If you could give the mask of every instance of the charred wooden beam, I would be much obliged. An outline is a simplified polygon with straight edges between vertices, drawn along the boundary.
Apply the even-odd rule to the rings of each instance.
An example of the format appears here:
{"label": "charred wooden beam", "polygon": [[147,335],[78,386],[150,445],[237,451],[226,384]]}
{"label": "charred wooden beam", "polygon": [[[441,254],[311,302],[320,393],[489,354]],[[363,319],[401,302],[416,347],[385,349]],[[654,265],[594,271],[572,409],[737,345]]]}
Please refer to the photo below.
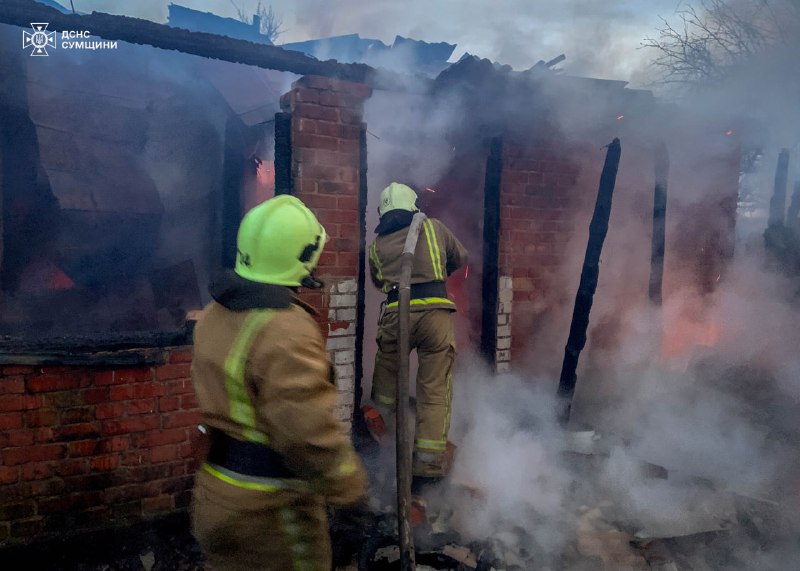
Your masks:
{"label": "charred wooden beam", "polygon": [[779,155],[775,175],[773,196],[771,197],[768,224],[770,226],[783,225],[785,220],[787,186],[788,182],[789,156],[789,149],[782,149]]}
{"label": "charred wooden beam", "polygon": [[501,138],[495,138],[491,141],[489,154],[486,165],[484,195],[483,248],[482,301],[482,312],[480,346],[480,354],[493,370],[496,366],[497,344],[497,330],[499,271],[500,202],[500,193],[502,170],[502,154],[503,142]]}
{"label": "charred wooden beam", "polygon": [[651,254],[651,267],[649,285],[649,300],[660,307],[662,301],[662,292],[665,246],[665,222],[667,202],[667,196],[669,165],[669,156],[667,148],[662,141],[657,147],[655,153],[655,178],[652,239]]}
{"label": "charred wooden beam", "polygon": [[590,312],[599,277],[599,263],[604,241],[607,234],[613,195],[621,154],[620,140],[616,138],[609,144],[605,163],[601,175],[597,199],[589,230],[589,236],[577,294],[559,382],[558,395],[561,399],[562,408],[559,412],[559,421],[565,426],[568,422],[577,379],[576,370],[580,354],[585,345]]}
{"label": "charred wooden beam", "polygon": [[0,4],[0,23],[28,28],[31,22],[48,22],[50,31],[87,30],[93,35],[110,40],[153,46],[161,49],[174,50],[193,55],[303,75],[315,75],[335,78],[360,83],[367,83],[379,89],[382,80],[395,85],[404,83],[402,76],[382,71],[380,75],[368,65],[356,63],[340,63],[333,60],[321,61],[300,52],[285,50],[279,47],[200,32],[194,32],[136,18],[94,12],[88,15],[65,14],[55,9],[31,0],[3,0]]}

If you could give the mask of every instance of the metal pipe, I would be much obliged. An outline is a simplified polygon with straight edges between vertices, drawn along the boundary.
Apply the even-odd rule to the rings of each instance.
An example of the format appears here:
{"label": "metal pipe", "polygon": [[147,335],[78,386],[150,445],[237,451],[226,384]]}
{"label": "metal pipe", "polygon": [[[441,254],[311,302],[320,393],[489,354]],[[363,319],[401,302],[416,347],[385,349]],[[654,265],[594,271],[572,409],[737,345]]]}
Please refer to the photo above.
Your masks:
{"label": "metal pipe", "polygon": [[398,294],[398,371],[396,387],[396,433],[397,495],[398,529],[400,544],[400,571],[412,571],[416,570],[413,538],[410,523],[411,477],[411,450],[408,427],[409,377],[409,361],[410,345],[409,334],[410,312],[410,284],[415,250],[422,224],[426,217],[423,213],[417,212],[412,219],[401,258],[401,275]]}
{"label": "metal pipe", "polygon": [[621,153],[620,139],[615,138],[609,145],[600,181],[597,199],[589,230],[589,236],[577,294],[559,382],[558,394],[561,406],[559,413],[559,420],[564,427],[568,423],[577,379],[576,372],[579,356],[585,344],[590,312],[599,277],[599,262],[603,244],[607,233],[613,194]]}

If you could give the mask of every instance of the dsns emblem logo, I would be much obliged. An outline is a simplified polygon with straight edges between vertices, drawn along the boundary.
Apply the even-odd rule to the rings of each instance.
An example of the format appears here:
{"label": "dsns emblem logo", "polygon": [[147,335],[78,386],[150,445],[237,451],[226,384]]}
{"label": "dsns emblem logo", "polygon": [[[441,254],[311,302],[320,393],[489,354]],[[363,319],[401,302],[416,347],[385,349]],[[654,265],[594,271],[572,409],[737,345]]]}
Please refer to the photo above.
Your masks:
{"label": "dsns emblem logo", "polygon": [[47,47],[56,49],[56,32],[51,32],[47,31],[48,23],[30,23],[34,32],[23,31],[23,49],[32,48],[31,56],[48,56]]}

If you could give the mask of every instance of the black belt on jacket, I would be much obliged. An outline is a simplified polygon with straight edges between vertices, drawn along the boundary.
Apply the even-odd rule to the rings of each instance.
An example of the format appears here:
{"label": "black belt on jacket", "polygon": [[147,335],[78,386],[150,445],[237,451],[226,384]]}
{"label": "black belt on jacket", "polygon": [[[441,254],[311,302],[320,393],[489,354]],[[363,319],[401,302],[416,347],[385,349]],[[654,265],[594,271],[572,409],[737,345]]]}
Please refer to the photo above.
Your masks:
{"label": "black belt on jacket", "polygon": [[[411,284],[410,291],[410,299],[418,299],[434,297],[448,299],[447,289],[445,282],[435,281],[422,283]],[[399,297],[399,290],[396,285],[387,295],[387,303],[393,303],[398,301]]]}
{"label": "black belt on jacket", "polygon": [[256,477],[275,478],[295,478],[296,476],[285,464],[281,455],[271,448],[259,443],[240,441],[217,429],[210,429],[211,443],[207,461],[210,463],[240,474]]}

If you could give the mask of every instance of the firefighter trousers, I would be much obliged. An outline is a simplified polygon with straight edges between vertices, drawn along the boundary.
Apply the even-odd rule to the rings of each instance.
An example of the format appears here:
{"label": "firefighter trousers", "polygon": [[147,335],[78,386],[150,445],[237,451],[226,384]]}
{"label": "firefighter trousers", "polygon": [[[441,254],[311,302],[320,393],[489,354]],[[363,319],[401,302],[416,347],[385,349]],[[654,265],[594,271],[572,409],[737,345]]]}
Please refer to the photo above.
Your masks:
{"label": "firefighter trousers", "polygon": [[216,571],[329,571],[331,566],[331,550],[326,507],[322,497],[312,493],[289,488],[280,488],[281,480],[276,481],[277,486],[249,481],[243,484],[231,483],[209,473],[204,465],[197,473],[192,506],[192,530],[208,561]]}
{"label": "firefighter trousers", "polygon": [[[412,350],[416,348],[419,366],[416,381],[416,422],[412,471],[413,475],[437,477],[445,475],[447,439],[450,426],[453,382],[453,366],[456,353],[455,339],[452,322],[451,309],[428,309],[410,313],[409,334],[409,345]],[[396,385],[398,365],[398,312],[386,312],[382,317],[377,335],[378,348],[373,376],[372,397],[377,404],[394,410],[395,405]]]}

